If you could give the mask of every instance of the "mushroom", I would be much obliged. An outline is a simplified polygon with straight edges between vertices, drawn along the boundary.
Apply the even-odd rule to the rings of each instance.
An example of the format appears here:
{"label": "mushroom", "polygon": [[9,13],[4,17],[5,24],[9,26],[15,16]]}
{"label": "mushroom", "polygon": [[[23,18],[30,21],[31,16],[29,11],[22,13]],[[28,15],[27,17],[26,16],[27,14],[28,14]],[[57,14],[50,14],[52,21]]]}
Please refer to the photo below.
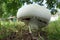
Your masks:
{"label": "mushroom", "polygon": [[37,4],[31,4],[24,6],[19,9],[18,8],[17,17],[19,21],[21,21],[25,22],[28,26],[29,24],[29,28],[34,29],[43,28],[44,27],[49,23],[51,15],[49,10],[43,6],[41,6]]}

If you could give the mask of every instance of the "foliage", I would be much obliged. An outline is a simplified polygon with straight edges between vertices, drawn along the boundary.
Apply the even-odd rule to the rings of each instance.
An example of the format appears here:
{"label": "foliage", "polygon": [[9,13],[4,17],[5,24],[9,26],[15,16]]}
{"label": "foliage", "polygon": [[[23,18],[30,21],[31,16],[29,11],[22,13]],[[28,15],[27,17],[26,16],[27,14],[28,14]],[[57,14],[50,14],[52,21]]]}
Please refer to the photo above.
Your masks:
{"label": "foliage", "polygon": [[31,2],[28,0],[0,0],[0,11],[1,9],[0,13],[1,15],[0,16],[3,17],[7,17],[11,15],[15,16],[17,12],[18,8],[19,8],[23,5],[24,5],[25,2]]}
{"label": "foliage", "polygon": [[60,8],[60,1],[58,4],[57,2],[57,7]]}
{"label": "foliage", "polygon": [[[3,39],[5,37],[11,34],[12,32],[16,32],[19,33],[19,35],[22,35],[20,34],[21,33],[21,30],[28,30],[28,27],[26,27],[24,22],[21,22],[21,21],[18,22],[17,20],[16,22],[10,22],[10,21],[0,21],[0,39]],[[48,38],[49,40],[59,40],[60,39],[60,17],[59,20],[53,22],[50,22],[49,25],[47,27],[43,28],[45,32],[46,31],[48,33]],[[19,32],[20,32],[20,33]]]}
{"label": "foliage", "polygon": [[47,0],[47,2],[46,2],[48,6],[49,9],[54,8],[56,6],[57,0]]}
{"label": "foliage", "polygon": [[51,14],[55,15],[58,11],[55,9],[51,9]]}
{"label": "foliage", "polygon": [[[22,22],[21,21],[19,22],[15,21],[17,22],[11,22],[7,21],[9,22],[4,21],[0,21],[0,39],[2,39],[6,37],[12,33],[13,32],[17,32],[24,28],[24,25],[26,25]],[[26,29],[26,28],[25,27],[25,29]]]}
{"label": "foliage", "polygon": [[[5,17],[3,18],[10,16],[11,15],[15,16],[17,12],[18,9],[24,5],[24,3],[31,4],[34,2],[40,5],[44,5],[42,4],[44,0],[32,0],[32,2],[29,0],[0,0],[0,17]],[[56,7],[60,8],[60,3],[57,2],[57,0],[46,0],[47,2],[46,1],[47,7],[47,8],[51,9],[52,8],[56,6]]]}
{"label": "foliage", "polygon": [[10,15],[16,15],[17,10],[20,6],[21,8],[21,4],[19,0],[18,1],[16,0],[0,0],[1,1],[0,5],[1,3],[0,7],[1,5],[1,10],[3,11],[0,11],[4,13],[0,13],[3,17],[7,16],[8,17]]}
{"label": "foliage", "polygon": [[49,40],[60,40],[60,17],[59,20],[52,22],[46,27],[46,31],[48,32],[48,36]]}

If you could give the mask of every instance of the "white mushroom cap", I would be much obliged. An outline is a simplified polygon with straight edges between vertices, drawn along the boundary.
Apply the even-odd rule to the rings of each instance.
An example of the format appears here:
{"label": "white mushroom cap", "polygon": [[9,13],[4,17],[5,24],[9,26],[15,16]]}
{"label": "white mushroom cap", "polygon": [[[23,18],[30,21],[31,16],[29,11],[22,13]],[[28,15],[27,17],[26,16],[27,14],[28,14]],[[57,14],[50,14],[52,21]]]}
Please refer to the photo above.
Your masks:
{"label": "white mushroom cap", "polygon": [[17,18],[25,17],[29,17],[33,16],[37,17],[42,20],[45,21],[47,21],[47,23],[50,19],[51,15],[49,10],[43,6],[41,6],[37,4],[30,4],[25,6],[24,6],[19,9],[17,13]]}

